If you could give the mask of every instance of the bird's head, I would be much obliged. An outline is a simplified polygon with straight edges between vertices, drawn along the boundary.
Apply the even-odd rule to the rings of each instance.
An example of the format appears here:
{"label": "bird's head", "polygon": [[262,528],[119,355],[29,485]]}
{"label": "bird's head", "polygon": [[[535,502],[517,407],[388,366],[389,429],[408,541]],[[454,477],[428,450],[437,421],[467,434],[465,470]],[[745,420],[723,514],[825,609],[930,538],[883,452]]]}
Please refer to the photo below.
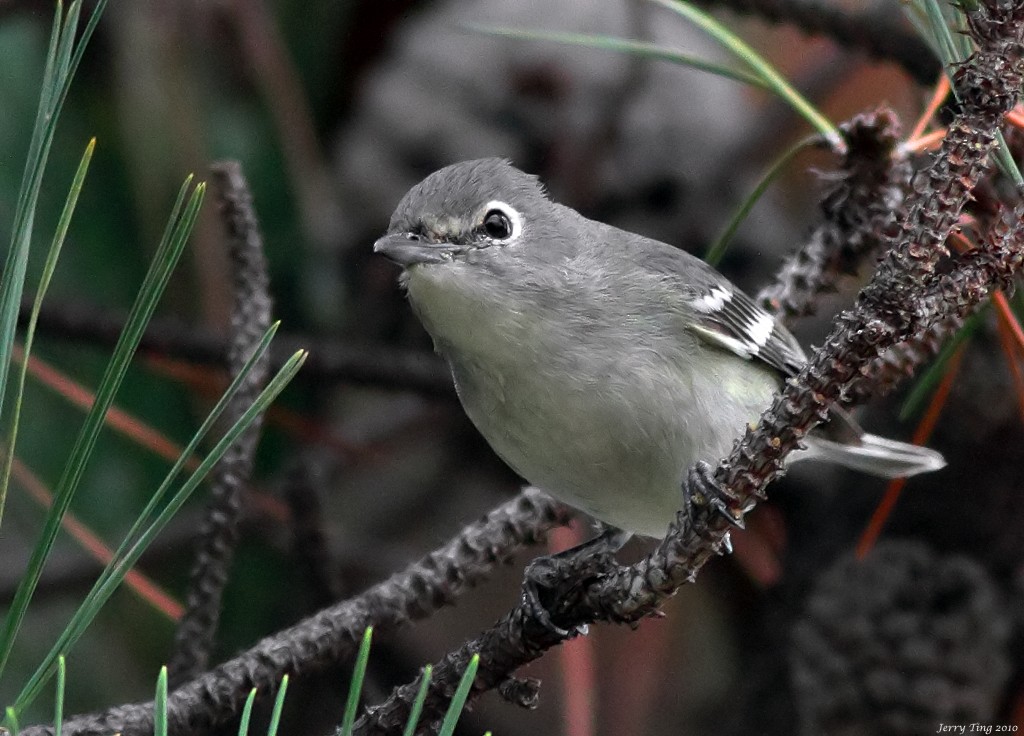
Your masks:
{"label": "bird's head", "polygon": [[387,234],[375,242],[374,250],[406,268],[420,264],[430,265],[463,261],[493,249],[511,249],[527,241],[549,217],[553,206],[538,179],[517,169],[504,159],[488,158],[459,163],[438,170],[412,188],[399,203],[391,219]]}

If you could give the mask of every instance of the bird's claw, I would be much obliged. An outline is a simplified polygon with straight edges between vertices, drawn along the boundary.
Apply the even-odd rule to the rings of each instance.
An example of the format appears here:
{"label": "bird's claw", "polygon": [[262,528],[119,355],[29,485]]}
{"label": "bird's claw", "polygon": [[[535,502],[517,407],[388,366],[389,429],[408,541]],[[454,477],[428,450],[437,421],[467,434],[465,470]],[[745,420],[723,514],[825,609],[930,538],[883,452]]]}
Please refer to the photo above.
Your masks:
{"label": "bird's claw", "polygon": [[731,535],[729,531],[726,531],[722,539],[721,545],[719,549],[719,554],[727,554],[731,555],[733,552],[733,546],[731,540]]}
{"label": "bird's claw", "polygon": [[745,529],[742,510],[731,504],[734,500],[716,479],[710,465],[702,461],[698,461],[688,471],[686,487],[690,494],[690,498],[695,505],[707,507],[725,519],[728,523],[737,528]]}
{"label": "bird's claw", "polygon": [[564,579],[565,575],[572,566],[572,561],[554,556],[544,556],[536,559],[527,566],[522,587],[522,602],[529,615],[551,633],[560,638],[567,639],[588,633],[586,625],[577,626],[570,630],[559,626],[553,622],[550,608],[543,600],[545,591],[549,593],[554,589],[554,583],[560,579]]}
{"label": "bird's claw", "polygon": [[588,634],[588,626],[582,624],[566,629],[555,624],[552,617],[552,607],[565,602],[567,584],[573,587],[583,586],[601,576],[614,562],[614,553],[623,546],[630,536],[629,532],[612,527],[605,527],[601,534],[582,544],[553,555],[536,558],[526,569],[522,593],[523,606],[530,615],[547,630],[559,637],[565,639]]}

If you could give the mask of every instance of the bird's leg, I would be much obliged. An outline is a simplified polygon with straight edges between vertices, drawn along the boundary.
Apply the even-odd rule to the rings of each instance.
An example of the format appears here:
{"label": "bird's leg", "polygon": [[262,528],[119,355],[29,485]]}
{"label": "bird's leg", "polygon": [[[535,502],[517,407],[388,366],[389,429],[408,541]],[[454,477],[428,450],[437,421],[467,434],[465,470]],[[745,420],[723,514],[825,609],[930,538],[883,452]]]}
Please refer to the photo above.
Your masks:
{"label": "bird's leg", "polygon": [[632,533],[613,527],[603,525],[603,531],[593,538],[581,544],[555,554],[536,558],[526,568],[522,593],[524,604],[534,618],[555,634],[565,638],[586,632],[586,626],[570,631],[557,626],[552,619],[552,613],[560,598],[559,592],[566,581],[571,581],[574,587],[585,584],[602,570],[606,569],[610,557],[623,546],[630,537]]}

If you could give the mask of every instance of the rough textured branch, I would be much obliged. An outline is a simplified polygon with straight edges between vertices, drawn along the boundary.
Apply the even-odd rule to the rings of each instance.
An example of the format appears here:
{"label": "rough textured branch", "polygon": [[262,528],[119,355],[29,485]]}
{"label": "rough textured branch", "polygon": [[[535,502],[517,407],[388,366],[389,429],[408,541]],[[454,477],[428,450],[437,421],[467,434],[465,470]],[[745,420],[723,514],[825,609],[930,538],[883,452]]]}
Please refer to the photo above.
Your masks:
{"label": "rough textured branch", "polygon": [[[354,653],[367,625],[374,625],[380,632],[430,615],[488,577],[491,570],[523,548],[541,542],[548,529],[568,523],[572,512],[535,489],[529,489],[464,529],[454,539],[397,574],[353,598],[326,609],[292,627],[260,641],[254,647],[173,691],[168,698],[169,734],[207,734],[239,714],[250,689],[256,687],[263,698],[273,696],[282,675],[314,672],[332,666]],[[99,714],[80,716],[63,722],[64,736],[107,736],[114,733],[135,736],[152,733],[153,702],[122,705]],[[38,726],[21,729],[22,736],[50,736],[53,727]]]}
{"label": "rough textured branch", "polygon": [[318,489],[324,484],[316,482],[314,474],[304,463],[289,471],[284,490],[284,497],[291,512],[291,555],[297,569],[297,573],[306,579],[308,587],[312,591],[317,608],[328,605],[342,598],[341,588],[332,568],[332,558],[325,529],[325,523]]}
{"label": "rough textured branch", "polygon": [[[429,351],[402,349],[382,345],[362,344],[319,339],[309,336],[279,334],[270,350],[272,371],[278,369],[299,349],[309,349],[309,357],[297,377],[298,381],[344,381],[387,388],[414,390],[429,395],[455,398],[450,372],[441,359]],[[37,333],[58,337],[65,341],[85,343],[108,347],[114,347],[124,325],[124,317],[86,304],[50,303],[43,305]],[[225,365],[229,343],[221,336],[202,329],[172,321],[156,319],[150,322],[139,346],[142,352],[181,359],[200,364]],[[23,306],[20,319],[27,320],[31,308],[31,302]]]}
{"label": "rough textured branch", "polygon": [[[262,423],[260,416],[242,433],[217,464],[211,479],[211,497],[198,540],[186,598],[185,612],[175,632],[173,652],[168,666],[172,687],[191,678],[206,668],[213,645],[219,619],[223,591],[227,583],[235,549],[237,545],[242,492],[250,476]],[[272,303],[262,237],[247,183],[238,162],[222,162],[210,167],[221,219],[225,226],[232,271],[233,308],[228,363],[232,376],[238,375],[270,326]],[[223,425],[228,427],[239,419],[264,387],[268,374],[268,360],[265,354],[243,379],[243,383],[225,411]]]}
{"label": "rough textured branch", "polygon": [[822,222],[798,251],[788,258],[776,275],[776,279],[759,293],[756,299],[761,306],[787,320],[813,313],[818,295],[834,290],[837,281],[845,274],[852,274],[884,244],[886,232],[894,225],[911,178],[911,169],[908,159],[897,154],[900,133],[898,120],[891,110],[885,108],[857,116],[842,127],[847,146],[847,151],[830,187],[821,199]]}
{"label": "rough textured branch", "polygon": [[938,355],[944,344],[962,325],[964,320],[957,315],[949,315],[919,332],[907,340],[895,345],[862,369],[862,379],[851,388],[847,396],[848,401],[855,404],[865,402],[874,397],[883,395],[895,389],[900,382],[912,376],[916,368],[929,362]]}

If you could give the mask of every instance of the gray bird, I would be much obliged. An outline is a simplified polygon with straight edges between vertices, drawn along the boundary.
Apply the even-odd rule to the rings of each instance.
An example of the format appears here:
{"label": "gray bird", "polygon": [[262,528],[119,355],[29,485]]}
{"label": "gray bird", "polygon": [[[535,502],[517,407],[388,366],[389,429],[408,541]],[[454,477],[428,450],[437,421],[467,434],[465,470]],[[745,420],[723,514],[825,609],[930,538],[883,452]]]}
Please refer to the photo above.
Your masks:
{"label": "gray bird", "polygon": [[[400,278],[415,311],[449,365],[465,412],[499,456],[527,481],[623,532],[663,538],[682,503],[681,485],[691,464],[714,463],[728,455],[737,436],[767,408],[785,377],[794,375],[807,359],[792,334],[709,265],[677,248],[597,222],[550,200],[538,180],[499,158],[458,163],[433,173],[406,193],[374,249],[405,268]],[[865,433],[840,411],[830,435],[813,434],[796,458],[815,457],[884,477],[907,476],[944,467],[943,457],[934,451]]]}

